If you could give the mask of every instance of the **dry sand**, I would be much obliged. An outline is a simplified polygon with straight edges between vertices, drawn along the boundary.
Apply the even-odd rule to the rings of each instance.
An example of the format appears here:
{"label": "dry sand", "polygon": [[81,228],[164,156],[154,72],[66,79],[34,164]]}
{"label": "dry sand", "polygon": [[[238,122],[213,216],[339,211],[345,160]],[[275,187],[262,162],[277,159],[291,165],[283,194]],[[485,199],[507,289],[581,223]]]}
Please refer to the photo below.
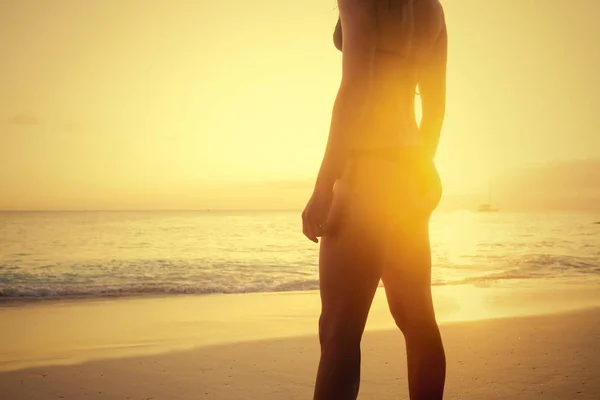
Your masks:
{"label": "dry sand", "polygon": [[[318,308],[318,293],[307,293],[225,296],[190,296],[126,300],[78,301],[10,306],[0,309],[0,394],[1,400],[96,399],[166,400],[171,399],[310,399],[318,357],[318,344],[315,331]],[[436,289],[436,297],[448,359],[447,399],[476,400],[507,399],[600,400],[600,313],[597,288],[564,287],[552,291],[529,288],[517,290],[464,288]],[[403,340],[400,334],[394,331],[380,292],[375,302],[363,343],[363,380],[360,399],[408,399]]]}

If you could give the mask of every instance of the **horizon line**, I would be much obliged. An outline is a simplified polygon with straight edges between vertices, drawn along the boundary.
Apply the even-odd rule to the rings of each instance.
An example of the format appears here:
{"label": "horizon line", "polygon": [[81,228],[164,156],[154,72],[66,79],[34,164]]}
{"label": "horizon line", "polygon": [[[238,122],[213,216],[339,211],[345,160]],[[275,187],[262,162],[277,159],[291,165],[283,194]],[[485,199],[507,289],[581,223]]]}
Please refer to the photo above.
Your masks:
{"label": "horizon line", "polygon": [[244,211],[301,211],[301,208],[280,208],[282,209],[274,208],[270,209],[264,208],[210,208],[184,209],[175,208],[171,209],[0,209],[0,212],[216,212],[227,211],[227,212]]}

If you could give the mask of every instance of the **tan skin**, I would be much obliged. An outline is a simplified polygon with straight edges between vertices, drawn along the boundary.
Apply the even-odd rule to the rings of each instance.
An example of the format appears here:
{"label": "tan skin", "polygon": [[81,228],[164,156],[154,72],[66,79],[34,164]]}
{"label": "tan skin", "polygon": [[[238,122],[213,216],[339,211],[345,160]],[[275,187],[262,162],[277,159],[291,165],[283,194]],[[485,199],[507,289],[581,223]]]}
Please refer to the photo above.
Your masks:
{"label": "tan skin", "polygon": [[[431,299],[431,255],[429,241],[429,217],[441,197],[441,184],[433,163],[445,110],[446,48],[446,27],[441,5],[435,0],[338,0],[343,40],[342,82],[334,104],[330,134],[323,162],[311,197],[303,213],[303,232],[312,242],[320,242],[319,266],[322,309],[319,325],[321,355],[314,396],[314,400],[336,400],[357,399],[360,379],[360,343],[373,297],[379,282],[383,281],[391,313],[406,339],[410,400],[440,400],[443,396],[445,373],[445,355]],[[419,126],[415,120],[414,96],[418,85],[424,114]]]}

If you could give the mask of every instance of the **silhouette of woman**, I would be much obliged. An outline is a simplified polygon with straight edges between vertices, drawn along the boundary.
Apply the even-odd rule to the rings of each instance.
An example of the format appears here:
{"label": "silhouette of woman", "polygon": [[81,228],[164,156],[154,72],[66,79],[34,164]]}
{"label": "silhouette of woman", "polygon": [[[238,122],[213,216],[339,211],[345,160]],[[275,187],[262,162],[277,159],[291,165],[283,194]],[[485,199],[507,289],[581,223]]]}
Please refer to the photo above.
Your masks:
{"label": "silhouette of woman", "polygon": [[[329,139],[313,193],[303,213],[303,232],[312,242],[320,242],[319,268],[322,308],[319,324],[321,354],[314,394],[316,400],[357,399],[360,378],[360,344],[370,306],[378,284],[382,280],[391,312],[406,341],[410,400],[437,400],[443,397],[445,377],[445,354],[431,298],[431,256],[429,238],[429,218],[441,198],[441,183],[433,162],[445,113],[447,42],[447,33],[443,9],[438,0],[338,0],[340,17],[334,33],[334,44],[342,53],[342,81],[333,108]],[[416,119],[414,105],[417,86],[421,97],[422,118],[419,124]]]}

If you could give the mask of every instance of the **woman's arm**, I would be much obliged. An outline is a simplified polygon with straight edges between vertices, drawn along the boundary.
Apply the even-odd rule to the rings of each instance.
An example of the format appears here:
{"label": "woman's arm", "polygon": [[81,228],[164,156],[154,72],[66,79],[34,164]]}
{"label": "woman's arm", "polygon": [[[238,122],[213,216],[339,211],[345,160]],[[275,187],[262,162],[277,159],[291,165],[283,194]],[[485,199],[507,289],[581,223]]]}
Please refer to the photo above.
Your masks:
{"label": "woman's arm", "polygon": [[342,78],[333,109],[329,136],[324,157],[314,190],[331,190],[336,179],[341,175],[347,156],[350,145],[354,142],[366,127],[367,120],[370,115],[369,109],[373,77],[374,59],[377,42],[377,19],[376,0],[338,0],[343,37],[342,68]]}
{"label": "woman's arm", "polygon": [[445,115],[446,103],[446,76],[447,54],[447,32],[444,22],[444,26],[437,41],[430,59],[425,62],[419,73],[419,82],[418,82],[422,105],[422,117],[420,127],[420,131],[423,136],[427,157],[432,160],[435,156]]}

